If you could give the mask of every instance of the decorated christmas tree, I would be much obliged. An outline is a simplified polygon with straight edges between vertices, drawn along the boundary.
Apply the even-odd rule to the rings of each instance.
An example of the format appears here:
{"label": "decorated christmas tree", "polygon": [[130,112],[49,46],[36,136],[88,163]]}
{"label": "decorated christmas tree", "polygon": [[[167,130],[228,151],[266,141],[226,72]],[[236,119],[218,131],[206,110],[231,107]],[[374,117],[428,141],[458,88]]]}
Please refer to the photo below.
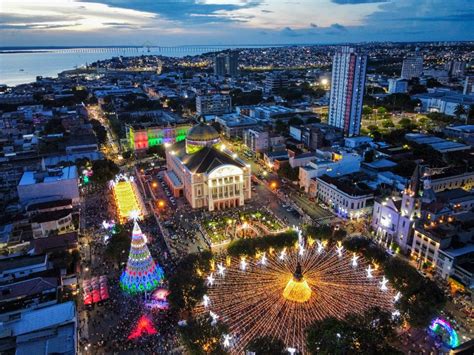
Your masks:
{"label": "decorated christmas tree", "polygon": [[160,283],[164,276],[163,271],[153,260],[146,244],[146,237],[142,232],[137,222],[135,220],[132,235],[131,247],[129,256],[126,267],[120,278],[120,284],[123,290],[133,294],[143,292],[155,290]]}

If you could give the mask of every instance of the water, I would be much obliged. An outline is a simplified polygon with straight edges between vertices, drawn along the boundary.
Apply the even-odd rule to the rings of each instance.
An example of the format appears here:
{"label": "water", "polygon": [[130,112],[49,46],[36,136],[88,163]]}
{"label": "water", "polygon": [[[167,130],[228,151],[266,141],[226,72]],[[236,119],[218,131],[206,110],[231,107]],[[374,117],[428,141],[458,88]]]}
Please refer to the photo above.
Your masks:
{"label": "water", "polygon": [[216,51],[228,48],[237,48],[230,46],[215,47],[207,46],[199,46],[185,47],[173,47],[151,48],[149,52],[146,48],[96,48],[48,49],[11,49],[0,48],[0,84],[6,84],[11,86],[36,81],[36,76],[51,77],[56,77],[59,72],[66,70],[73,69],[98,60],[109,59],[113,57],[120,56],[159,55],[177,57],[183,57],[187,55],[197,55],[205,52]]}

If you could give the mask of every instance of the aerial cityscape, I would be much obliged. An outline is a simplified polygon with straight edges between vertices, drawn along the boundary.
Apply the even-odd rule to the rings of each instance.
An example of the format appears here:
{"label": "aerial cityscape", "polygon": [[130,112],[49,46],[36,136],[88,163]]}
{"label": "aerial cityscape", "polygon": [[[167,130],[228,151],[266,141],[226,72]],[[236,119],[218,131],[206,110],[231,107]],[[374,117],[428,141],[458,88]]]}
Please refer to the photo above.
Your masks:
{"label": "aerial cityscape", "polygon": [[261,355],[286,354],[473,354],[474,347],[474,5],[468,0],[259,0],[172,0],[168,1],[76,0],[3,0],[0,7],[0,354],[230,354]]}

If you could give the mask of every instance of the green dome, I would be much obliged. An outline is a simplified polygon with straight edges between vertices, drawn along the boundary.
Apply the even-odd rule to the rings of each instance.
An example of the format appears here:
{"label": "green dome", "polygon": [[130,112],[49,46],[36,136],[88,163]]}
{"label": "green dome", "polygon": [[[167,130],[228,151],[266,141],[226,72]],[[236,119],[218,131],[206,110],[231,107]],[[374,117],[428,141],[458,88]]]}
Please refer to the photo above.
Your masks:
{"label": "green dome", "polygon": [[191,128],[188,133],[187,135],[187,139],[193,141],[197,141],[201,142],[206,141],[210,141],[215,140],[220,138],[219,133],[213,127],[201,122],[197,125]]}

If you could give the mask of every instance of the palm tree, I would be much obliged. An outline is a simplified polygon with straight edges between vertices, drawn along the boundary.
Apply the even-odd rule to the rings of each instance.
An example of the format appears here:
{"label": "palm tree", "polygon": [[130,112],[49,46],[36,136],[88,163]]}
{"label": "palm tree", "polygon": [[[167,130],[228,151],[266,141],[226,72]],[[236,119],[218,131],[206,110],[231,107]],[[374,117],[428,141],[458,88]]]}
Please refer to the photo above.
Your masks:
{"label": "palm tree", "polygon": [[462,118],[460,117],[466,114],[466,110],[463,104],[461,103],[459,103],[455,108],[454,113],[458,119]]}

